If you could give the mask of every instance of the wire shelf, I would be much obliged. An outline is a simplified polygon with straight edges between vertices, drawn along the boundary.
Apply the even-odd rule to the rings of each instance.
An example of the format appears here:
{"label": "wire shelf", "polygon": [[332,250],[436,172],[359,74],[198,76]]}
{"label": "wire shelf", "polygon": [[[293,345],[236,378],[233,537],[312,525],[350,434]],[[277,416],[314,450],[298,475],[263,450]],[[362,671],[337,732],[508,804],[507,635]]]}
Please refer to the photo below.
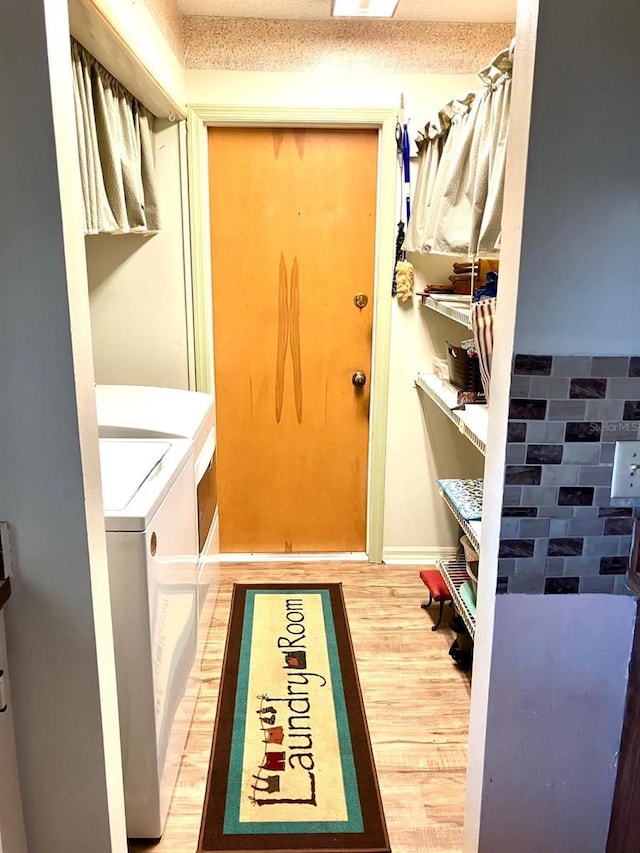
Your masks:
{"label": "wire shelf", "polygon": [[473,640],[475,636],[475,626],[476,622],[475,617],[460,594],[460,588],[469,578],[466,569],[466,564],[464,559],[453,559],[443,556],[436,557],[436,564],[444,580],[451,595],[455,607],[461,616]]}
{"label": "wire shelf", "polygon": [[483,404],[467,404],[463,410],[453,410],[457,405],[457,389],[449,383],[432,374],[425,374],[419,373],[415,381],[416,387],[427,395],[456,426],[461,433],[484,455],[486,451],[486,447],[488,423],[488,407]]}
{"label": "wire shelf", "polygon": [[456,307],[456,303],[436,300],[428,296],[421,296],[421,305],[449,318],[469,329],[472,329],[470,312],[469,308]]}
{"label": "wire shelf", "polygon": [[474,550],[480,554],[480,541],[481,521],[469,521],[463,517],[455,505],[451,500],[444,490],[440,487],[439,492],[440,496],[445,502],[449,509],[456,519],[461,528],[467,536]]}

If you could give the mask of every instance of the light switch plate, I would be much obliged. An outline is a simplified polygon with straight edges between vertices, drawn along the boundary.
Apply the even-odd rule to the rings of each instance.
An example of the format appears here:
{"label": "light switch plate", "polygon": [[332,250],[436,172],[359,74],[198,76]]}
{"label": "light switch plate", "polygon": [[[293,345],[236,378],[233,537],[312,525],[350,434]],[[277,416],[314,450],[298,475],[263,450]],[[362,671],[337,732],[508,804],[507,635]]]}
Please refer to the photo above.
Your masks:
{"label": "light switch plate", "polygon": [[636,498],[640,500],[640,441],[622,441],[616,442],[615,449],[611,494],[611,498]]}

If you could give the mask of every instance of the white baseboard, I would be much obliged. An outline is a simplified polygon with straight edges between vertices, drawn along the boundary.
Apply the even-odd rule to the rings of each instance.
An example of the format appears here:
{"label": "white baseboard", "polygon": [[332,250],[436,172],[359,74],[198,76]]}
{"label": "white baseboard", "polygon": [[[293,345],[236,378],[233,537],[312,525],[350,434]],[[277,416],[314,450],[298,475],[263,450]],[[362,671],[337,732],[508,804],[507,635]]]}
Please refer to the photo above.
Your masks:
{"label": "white baseboard", "polygon": [[383,549],[383,562],[387,564],[414,564],[418,565],[427,564],[434,565],[436,557],[440,556],[455,557],[457,553],[456,547],[448,546],[442,547],[394,548]]}
{"label": "white baseboard", "polygon": [[291,563],[300,562],[324,562],[347,561],[369,562],[366,552],[329,552],[327,553],[219,553],[218,558],[221,563],[281,562]]}
{"label": "white baseboard", "polygon": [[[221,563],[282,562],[292,563],[299,562],[323,562],[348,561],[367,562],[368,558],[365,552],[354,552],[340,553],[330,552],[328,553],[222,553],[215,555],[215,559]],[[393,548],[383,549],[382,559],[384,564],[412,564],[421,565],[426,564],[433,565],[437,556],[456,557],[457,549],[451,546],[442,547],[402,548]]]}

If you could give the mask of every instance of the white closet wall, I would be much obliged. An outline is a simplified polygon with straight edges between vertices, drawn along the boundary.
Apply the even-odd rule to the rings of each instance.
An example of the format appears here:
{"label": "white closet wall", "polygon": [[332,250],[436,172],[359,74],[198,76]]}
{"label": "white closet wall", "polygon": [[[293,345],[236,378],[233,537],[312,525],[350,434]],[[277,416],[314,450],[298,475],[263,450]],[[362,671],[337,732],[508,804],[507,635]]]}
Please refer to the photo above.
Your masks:
{"label": "white closet wall", "polygon": [[99,235],[86,237],[86,245],[95,374],[97,383],[145,384],[179,388],[189,388],[187,309],[185,297],[184,244],[179,138],[181,126],[164,120],[156,120],[156,171],[162,230],[155,236],[129,235]]}
{"label": "white closet wall", "polygon": [[4,40],[0,87],[0,99],[11,120],[2,127],[3,167],[0,182],[0,254],[3,263],[0,391],[6,404],[0,422],[2,457],[0,481],[0,515],[12,523],[15,560],[11,599],[5,610],[16,746],[29,853],[58,853],[89,848],[96,853],[124,853],[126,847],[116,690],[99,467],[81,211],[66,8],[64,0],[31,1],[3,6],[3,24],[11,37]]}
{"label": "white closet wall", "polygon": [[[473,334],[470,330],[419,305],[419,299],[405,302],[393,300],[392,319],[389,406],[390,417],[388,422],[384,560],[429,561],[453,545],[459,535],[457,523],[438,493],[437,478],[475,478],[483,476],[484,458],[452,425],[445,415],[413,386],[417,373],[432,373],[432,356],[446,357],[445,340],[456,345]],[[414,264],[416,293],[422,291],[427,282],[446,281],[452,270],[453,257],[408,253],[408,259]],[[416,161],[412,161],[414,181]]]}

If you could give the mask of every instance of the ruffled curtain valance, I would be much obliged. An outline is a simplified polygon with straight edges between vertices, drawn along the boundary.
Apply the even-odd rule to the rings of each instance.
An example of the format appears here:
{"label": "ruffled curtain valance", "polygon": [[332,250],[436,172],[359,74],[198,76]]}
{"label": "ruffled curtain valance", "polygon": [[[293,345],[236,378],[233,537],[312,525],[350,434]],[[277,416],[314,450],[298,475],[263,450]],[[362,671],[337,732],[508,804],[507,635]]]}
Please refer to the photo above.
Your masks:
{"label": "ruffled curtain valance", "polygon": [[403,248],[408,251],[456,255],[497,254],[500,244],[505,162],[509,119],[513,46],[496,56],[488,67],[478,73],[484,88],[478,92],[467,93],[446,106],[434,121],[427,124],[424,132],[417,141],[419,162],[412,214]]}
{"label": "ruffled curtain valance", "polygon": [[80,45],[72,39],[71,44],[76,122],[85,217],[85,234],[156,233],[160,227],[154,172],[153,116]]}

